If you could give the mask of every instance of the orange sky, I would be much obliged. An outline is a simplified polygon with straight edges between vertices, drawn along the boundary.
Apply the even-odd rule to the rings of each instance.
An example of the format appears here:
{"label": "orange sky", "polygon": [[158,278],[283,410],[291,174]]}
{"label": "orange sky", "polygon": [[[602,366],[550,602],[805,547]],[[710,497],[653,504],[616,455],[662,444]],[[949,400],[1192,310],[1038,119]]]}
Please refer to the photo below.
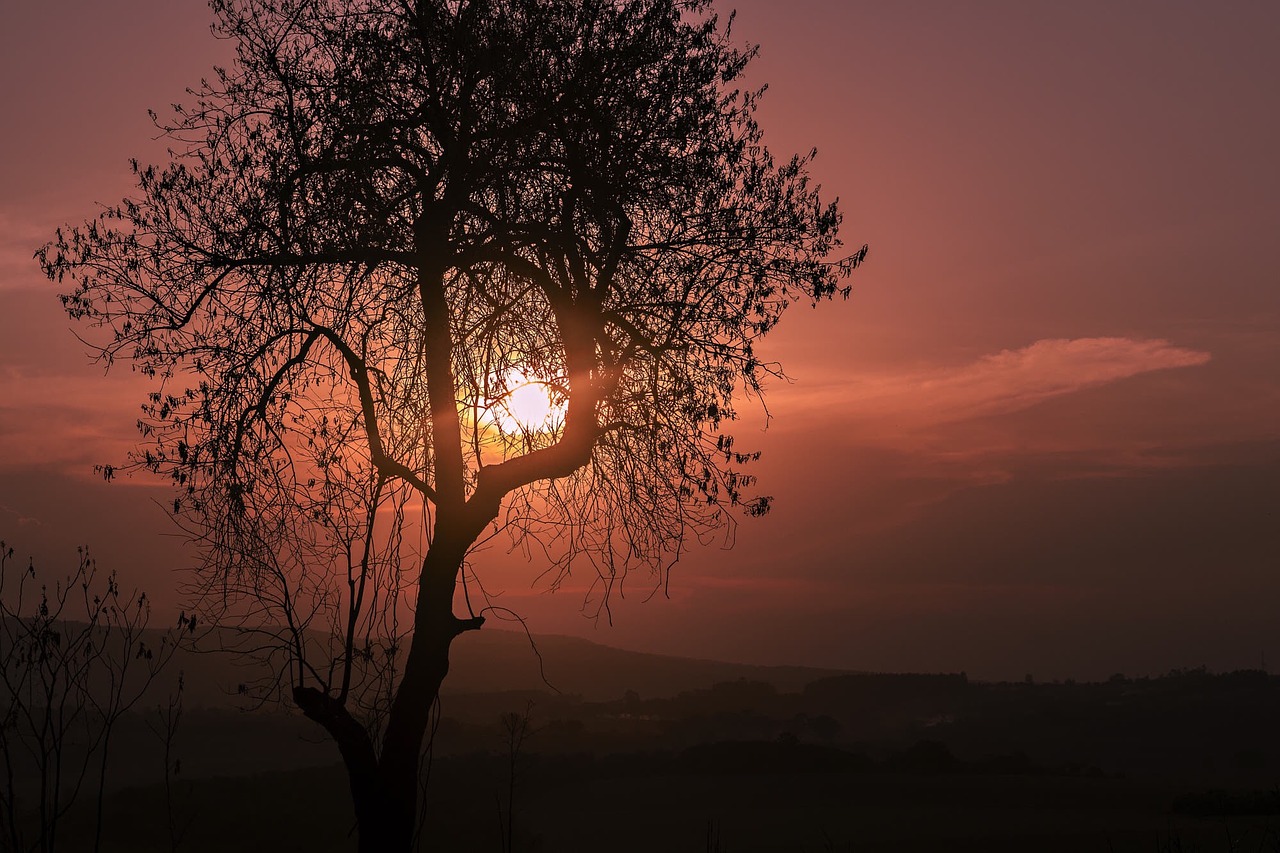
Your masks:
{"label": "orange sky", "polygon": [[[872,245],[849,302],[793,310],[768,345],[796,381],[772,388],[770,429],[748,418],[737,443],[762,448],[761,484],[778,499],[772,515],[743,525],[736,550],[695,549],[672,574],[671,597],[643,603],[640,577],[608,628],[583,621],[571,591],[548,597],[526,587],[536,571],[495,550],[479,562],[536,631],[573,633],[623,647],[726,659],[878,669],[959,670],[986,677],[1093,677],[1200,665],[1232,669],[1280,659],[1280,421],[1280,165],[1280,113],[1275,108],[1280,6],[1265,3],[1103,2],[853,3],[742,1],[735,32],[764,46],[751,78],[771,85],[761,115],[771,146],[783,153],[818,146],[817,178],[844,202],[848,243]],[[145,109],[163,109],[227,53],[207,35],[208,10],[196,0],[60,0],[0,10],[0,393],[0,536],[49,567],[71,564],[75,542],[171,604],[169,569],[188,558],[156,505],[165,493],[142,482],[95,483],[89,468],[128,448],[143,387],[123,364],[108,377],[88,362],[30,255],[58,226],[128,192],[127,158],[158,157]]]}

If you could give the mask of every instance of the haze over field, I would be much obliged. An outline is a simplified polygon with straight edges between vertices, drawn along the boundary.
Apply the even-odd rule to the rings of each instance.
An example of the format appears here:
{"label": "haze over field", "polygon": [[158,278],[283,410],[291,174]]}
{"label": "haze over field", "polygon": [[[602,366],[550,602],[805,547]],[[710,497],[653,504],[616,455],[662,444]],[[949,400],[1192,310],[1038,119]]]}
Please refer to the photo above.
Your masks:
{"label": "haze over field", "polygon": [[[764,46],[751,80],[770,84],[760,119],[778,153],[819,147],[814,173],[843,202],[847,243],[872,247],[849,302],[790,312],[767,346],[795,381],[770,388],[768,431],[757,408],[744,403],[737,445],[765,451],[757,472],[776,509],[739,527],[736,548],[693,547],[673,570],[668,600],[637,576],[614,607],[612,628],[580,618],[581,589],[569,584],[553,597],[530,585],[540,569],[496,543],[476,556],[476,569],[538,633],[570,633],[630,649],[747,662],[874,670],[963,670],[976,677],[1093,677],[1200,665],[1230,670],[1280,658],[1280,633],[1272,609],[1280,584],[1280,272],[1273,246],[1280,220],[1280,116],[1274,108],[1280,7],[1262,3],[870,4],[742,1],[734,32]],[[102,565],[149,589],[168,621],[178,604],[172,570],[193,559],[160,509],[167,492],[142,477],[103,484],[91,466],[124,457],[147,385],[121,364],[107,376],[88,360],[31,255],[57,228],[129,193],[127,159],[161,157],[145,109],[163,111],[228,52],[209,36],[204,2],[59,2],[8,5],[0,15],[0,116],[0,535],[50,569],[74,561],[74,544],[89,543]]]}

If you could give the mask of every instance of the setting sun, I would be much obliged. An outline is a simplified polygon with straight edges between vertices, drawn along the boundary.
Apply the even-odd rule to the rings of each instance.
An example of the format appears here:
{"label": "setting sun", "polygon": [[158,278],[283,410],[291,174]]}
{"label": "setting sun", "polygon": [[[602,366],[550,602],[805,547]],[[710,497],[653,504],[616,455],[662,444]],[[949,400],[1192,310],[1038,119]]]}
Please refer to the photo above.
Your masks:
{"label": "setting sun", "polygon": [[495,423],[503,433],[552,432],[562,423],[564,415],[564,404],[556,390],[547,381],[532,377],[519,369],[508,372],[503,381],[506,391],[495,399],[490,406],[490,413]]}

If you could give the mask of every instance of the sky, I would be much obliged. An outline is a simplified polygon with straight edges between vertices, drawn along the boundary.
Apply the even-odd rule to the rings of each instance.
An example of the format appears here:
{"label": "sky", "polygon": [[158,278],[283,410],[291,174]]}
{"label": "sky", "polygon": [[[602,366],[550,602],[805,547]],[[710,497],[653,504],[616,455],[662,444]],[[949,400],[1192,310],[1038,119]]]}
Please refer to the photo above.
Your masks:
{"label": "sky", "polygon": [[[1215,670],[1280,665],[1280,336],[1280,164],[1278,5],[1265,2],[843,2],[742,0],[733,32],[762,46],[749,80],[770,85],[759,114],[770,146],[780,154],[818,148],[813,174],[844,209],[846,243],[871,245],[849,301],[793,308],[763,348],[792,378],[769,387],[769,420],[749,412],[737,429],[738,447],[763,450],[757,472],[775,510],[738,528],[735,548],[695,547],[673,569],[668,596],[651,596],[648,578],[633,577],[607,625],[582,618],[578,595],[529,585],[539,570],[496,548],[476,557],[534,632],[574,634],[622,648],[737,661],[899,671],[964,671],[976,678],[1098,678],[1206,665]],[[0,529],[0,537],[56,574],[87,543],[102,567],[149,591],[165,615],[178,606],[173,572],[193,559],[159,507],[167,492],[145,479],[101,483],[91,466],[120,459],[130,446],[146,384],[120,363],[109,374],[91,361],[31,257],[58,225],[81,220],[130,191],[127,160],[163,157],[145,110],[163,111],[229,53],[208,34],[209,10],[197,0],[52,0],[0,10]]]}

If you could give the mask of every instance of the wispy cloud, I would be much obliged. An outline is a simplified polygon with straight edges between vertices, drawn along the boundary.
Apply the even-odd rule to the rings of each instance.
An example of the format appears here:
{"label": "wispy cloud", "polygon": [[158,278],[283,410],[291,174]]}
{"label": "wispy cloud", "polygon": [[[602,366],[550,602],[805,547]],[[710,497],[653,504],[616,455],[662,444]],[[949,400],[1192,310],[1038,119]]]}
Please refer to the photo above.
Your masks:
{"label": "wispy cloud", "polygon": [[1042,339],[1026,347],[1004,350],[962,365],[882,374],[860,379],[836,389],[828,389],[826,401],[860,419],[920,419],[935,423],[1016,412],[1053,398],[1153,371],[1196,366],[1210,362],[1211,353],[1177,346],[1163,339],[1133,339],[1120,336],[1070,339]]}
{"label": "wispy cloud", "polygon": [[52,239],[55,227],[47,217],[32,217],[10,210],[0,208],[0,291],[16,288],[47,286],[47,282],[41,274],[33,255],[37,249]]}
{"label": "wispy cloud", "polygon": [[138,439],[133,427],[138,415],[139,406],[151,386],[150,381],[135,374],[119,374],[108,377],[83,371],[76,374],[49,373],[34,367],[0,364],[0,468],[39,465],[87,476],[94,464],[120,462]]}
{"label": "wispy cloud", "polygon": [[44,523],[40,518],[30,515],[28,515],[5,504],[0,503],[0,519],[5,519],[6,527],[8,524],[8,519],[13,519],[19,527],[43,527]]}
{"label": "wispy cloud", "polygon": [[[846,453],[861,449],[848,463],[862,479],[871,478],[900,492],[907,482],[920,485],[911,501],[912,512],[957,488],[1007,482],[1024,470],[1054,476],[1114,476],[1120,473],[1190,464],[1197,455],[1189,450],[1205,443],[1206,423],[1219,425],[1218,440],[1257,439],[1258,429],[1240,427],[1220,405],[1213,375],[1198,372],[1182,381],[1139,383],[1128,389],[1106,388],[1133,377],[1206,365],[1213,359],[1209,352],[1175,345],[1167,340],[1120,337],[1045,338],[1026,346],[987,354],[965,363],[862,374],[850,367],[854,380],[779,393],[778,422],[782,431],[815,431]],[[1101,395],[1081,393],[1103,388]]]}

